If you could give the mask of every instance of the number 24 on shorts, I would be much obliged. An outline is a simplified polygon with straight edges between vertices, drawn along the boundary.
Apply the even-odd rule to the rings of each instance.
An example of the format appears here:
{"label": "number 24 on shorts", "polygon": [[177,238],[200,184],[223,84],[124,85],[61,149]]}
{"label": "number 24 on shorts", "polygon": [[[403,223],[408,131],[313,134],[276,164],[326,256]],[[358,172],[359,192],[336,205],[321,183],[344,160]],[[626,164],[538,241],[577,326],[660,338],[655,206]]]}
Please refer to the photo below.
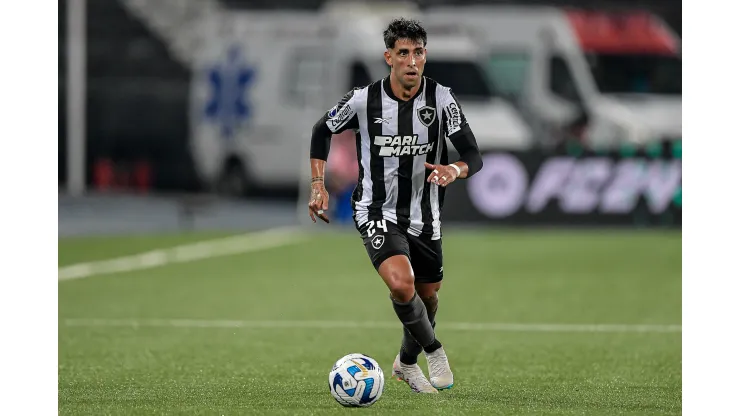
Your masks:
{"label": "number 24 on shorts", "polygon": [[387,225],[385,219],[381,219],[383,220],[379,220],[375,221],[371,220],[368,223],[367,231],[367,235],[368,237],[372,237],[375,233],[376,231],[376,227],[383,230],[386,234],[388,231]]}

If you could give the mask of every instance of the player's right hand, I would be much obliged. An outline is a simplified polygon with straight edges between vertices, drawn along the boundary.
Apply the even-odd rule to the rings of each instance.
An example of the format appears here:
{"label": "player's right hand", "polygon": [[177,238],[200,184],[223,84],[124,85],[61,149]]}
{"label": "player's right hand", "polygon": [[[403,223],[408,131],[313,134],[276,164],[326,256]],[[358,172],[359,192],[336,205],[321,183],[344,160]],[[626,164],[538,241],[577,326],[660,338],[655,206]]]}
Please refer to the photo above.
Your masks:
{"label": "player's right hand", "polygon": [[326,213],[329,205],[329,196],[323,182],[316,182],[311,184],[311,194],[309,204],[309,214],[313,222],[316,223],[316,216],[317,216],[326,223],[330,222]]}

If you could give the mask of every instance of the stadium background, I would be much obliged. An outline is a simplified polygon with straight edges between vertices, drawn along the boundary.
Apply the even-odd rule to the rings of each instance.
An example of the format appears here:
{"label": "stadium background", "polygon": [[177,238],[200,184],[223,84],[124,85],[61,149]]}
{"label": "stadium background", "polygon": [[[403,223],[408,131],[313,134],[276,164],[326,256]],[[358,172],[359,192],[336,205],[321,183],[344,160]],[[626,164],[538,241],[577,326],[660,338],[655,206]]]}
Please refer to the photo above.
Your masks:
{"label": "stadium background", "polygon": [[[394,317],[357,236],[348,228],[342,203],[332,205],[333,224],[309,227],[304,199],[308,172],[276,186],[248,183],[248,158],[221,159],[217,181],[206,179],[198,166],[194,135],[208,109],[193,104],[193,98],[210,85],[196,82],[202,70],[182,51],[212,49],[214,44],[175,36],[181,28],[197,27],[204,15],[296,11],[320,16],[328,1],[186,0],[85,0],[85,28],[68,27],[69,14],[79,10],[80,0],[59,0],[59,401],[61,413],[237,412],[327,413],[336,410],[321,379],[337,357],[359,348],[357,341],[371,331],[375,342],[361,345],[382,364],[389,366],[401,334],[389,329]],[[494,91],[526,123],[531,140],[524,145],[482,147],[487,163],[477,182],[460,182],[449,188],[443,216],[448,284],[442,292],[440,334],[447,337],[462,383],[442,403],[407,397],[401,387],[391,384],[377,411],[437,408],[467,414],[489,412],[675,414],[681,413],[681,210],[680,51],[679,66],[657,81],[679,85],[665,97],[678,102],[678,133],[626,136],[605,145],[584,139],[582,132],[594,115],[587,111],[561,124],[546,124],[527,106],[501,91]],[[681,35],[681,3],[677,1],[467,1],[421,0],[406,4],[423,14],[444,7],[512,7],[523,12],[540,7],[658,17],[678,39]],[[355,180],[351,150],[340,138],[333,147],[330,174],[337,202]],[[83,78],[67,72],[81,32],[85,43]],[[284,122],[304,134],[285,146],[308,146],[311,124],[288,118]],[[379,1],[351,2],[364,13],[383,7]],[[356,303],[337,298],[336,293],[363,293]],[[213,53],[213,66],[226,62],[229,54]],[[264,99],[242,90],[252,107]],[[83,143],[84,153],[70,154],[68,145]],[[69,180],[71,171],[83,179],[84,189]],[[292,398],[281,397],[279,389],[297,389]],[[496,130],[496,121],[483,118],[480,125]],[[85,107],[75,106],[74,94],[81,92]],[[235,129],[249,129],[246,116]],[[452,22],[452,27],[470,25],[465,20]],[[481,366],[493,368],[489,374],[475,370]],[[283,371],[288,375],[275,381],[273,375]],[[334,337],[339,327],[347,336]]]}

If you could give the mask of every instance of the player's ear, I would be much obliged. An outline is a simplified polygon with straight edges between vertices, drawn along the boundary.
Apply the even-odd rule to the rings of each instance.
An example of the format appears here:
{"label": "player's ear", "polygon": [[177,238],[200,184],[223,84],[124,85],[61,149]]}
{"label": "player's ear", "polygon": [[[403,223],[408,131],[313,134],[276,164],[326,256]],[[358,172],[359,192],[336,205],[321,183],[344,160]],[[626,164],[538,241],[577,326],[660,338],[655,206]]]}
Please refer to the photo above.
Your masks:
{"label": "player's ear", "polygon": [[391,56],[390,52],[386,49],[386,50],[384,53],[384,57],[387,64],[392,67],[392,63]]}

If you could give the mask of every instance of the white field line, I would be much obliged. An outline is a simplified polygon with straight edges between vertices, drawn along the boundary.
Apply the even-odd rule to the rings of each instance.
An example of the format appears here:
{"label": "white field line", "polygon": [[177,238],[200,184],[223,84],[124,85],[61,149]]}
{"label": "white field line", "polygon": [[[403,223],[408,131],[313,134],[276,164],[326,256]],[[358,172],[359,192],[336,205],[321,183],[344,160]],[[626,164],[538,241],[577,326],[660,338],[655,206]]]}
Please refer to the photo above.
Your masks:
{"label": "white field line", "polygon": [[239,254],[277,247],[300,241],[305,238],[298,227],[280,227],[257,232],[210,240],[163,249],[159,249],[133,255],[98,261],[79,263],[59,268],[58,281],[84,278],[93,276],[154,268],[170,264],[190,262],[217,257]]}
{"label": "white field line", "polygon": [[[398,330],[402,325],[398,322],[364,322],[342,321],[275,321],[217,320],[191,319],[64,319],[65,326],[85,327],[127,327],[138,328],[142,327],[167,328],[250,328],[273,329],[391,329]],[[519,332],[578,332],[593,333],[597,332],[612,333],[680,333],[682,329],[681,325],[621,324],[562,324],[488,323],[443,322],[440,327],[446,330],[460,331]]]}

